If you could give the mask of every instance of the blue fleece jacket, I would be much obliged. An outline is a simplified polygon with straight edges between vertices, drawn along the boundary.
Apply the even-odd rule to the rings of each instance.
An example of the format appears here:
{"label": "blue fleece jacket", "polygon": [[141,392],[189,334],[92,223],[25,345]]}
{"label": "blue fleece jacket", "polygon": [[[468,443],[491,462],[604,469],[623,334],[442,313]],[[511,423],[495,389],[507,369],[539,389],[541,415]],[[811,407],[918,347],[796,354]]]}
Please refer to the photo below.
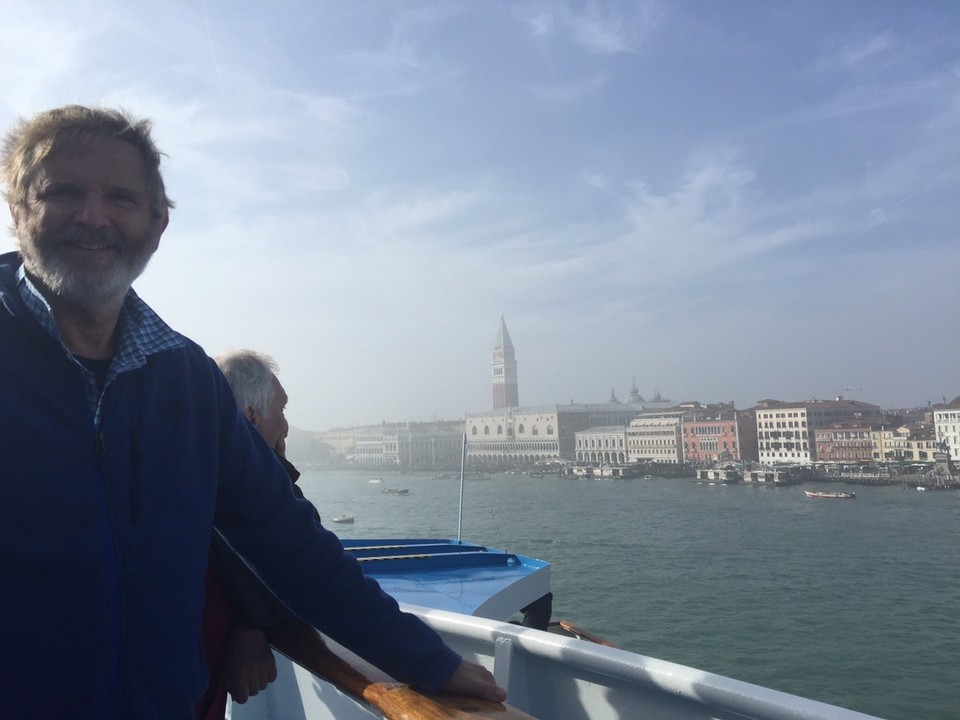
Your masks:
{"label": "blue fleece jacket", "polygon": [[402,612],[316,519],[311,505],[294,497],[284,470],[260,436],[238,412],[231,391],[214,363],[192,342],[149,355],[142,367],[123,373],[108,383],[101,400],[101,421],[97,429],[80,370],[59,342],[33,319],[19,296],[15,278],[20,256],[11,253],[0,257],[0,674],[0,718],[55,717],[88,718],[192,718],[194,703],[207,684],[199,632],[210,535],[214,524],[284,602],[303,619],[399,679],[436,692],[449,678],[461,659],[418,619]]}

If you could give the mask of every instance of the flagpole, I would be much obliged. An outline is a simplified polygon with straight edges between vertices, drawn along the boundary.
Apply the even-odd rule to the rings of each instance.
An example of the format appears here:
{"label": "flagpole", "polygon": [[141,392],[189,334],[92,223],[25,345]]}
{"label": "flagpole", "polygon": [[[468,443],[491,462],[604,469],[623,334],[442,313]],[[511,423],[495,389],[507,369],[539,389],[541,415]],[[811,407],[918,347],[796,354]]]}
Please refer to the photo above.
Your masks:
{"label": "flagpole", "polygon": [[458,526],[457,541],[459,545],[462,541],[462,525],[463,507],[464,485],[465,462],[467,449],[467,436],[465,432],[462,437],[462,448],[461,457],[460,480],[459,508],[458,519]]}

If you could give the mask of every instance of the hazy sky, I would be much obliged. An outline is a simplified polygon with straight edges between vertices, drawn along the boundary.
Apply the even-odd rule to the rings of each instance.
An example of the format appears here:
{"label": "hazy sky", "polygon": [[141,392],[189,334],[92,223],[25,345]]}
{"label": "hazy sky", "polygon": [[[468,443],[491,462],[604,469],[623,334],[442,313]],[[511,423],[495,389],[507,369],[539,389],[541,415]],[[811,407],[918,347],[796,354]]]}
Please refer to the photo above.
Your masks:
{"label": "hazy sky", "polygon": [[[371,1],[236,2],[3,0],[0,6],[0,125],[5,130],[21,115],[68,103],[119,105],[154,120],[170,195],[178,202],[158,252],[136,289],[168,322],[213,353],[248,346],[276,356],[293,426],[309,429],[399,420],[453,419],[491,407],[491,351],[502,312],[516,347],[521,404],[606,401],[612,385],[624,401],[634,378],[642,395],[752,406],[757,399],[847,396],[889,407],[925,404],[960,394],[960,3],[927,1],[673,2]],[[6,231],[0,251],[15,245]]]}

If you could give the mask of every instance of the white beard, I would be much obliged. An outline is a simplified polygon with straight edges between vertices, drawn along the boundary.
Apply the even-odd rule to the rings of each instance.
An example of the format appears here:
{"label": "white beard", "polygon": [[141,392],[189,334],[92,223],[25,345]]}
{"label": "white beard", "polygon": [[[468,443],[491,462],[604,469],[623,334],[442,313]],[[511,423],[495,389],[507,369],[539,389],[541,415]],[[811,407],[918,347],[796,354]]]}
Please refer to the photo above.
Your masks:
{"label": "white beard", "polygon": [[[27,271],[41,282],[50,292],[66,301],[85,307],[92,307],[114,298],[122,298],[146,267],[153,253],[153,244],[149,242],[134,243],[138,251],[123,253],[124,246],[112,230],[96,231],[75,224],[51,238],[38,239],[27,221],[21,224],[17,234],[18,244]],[[113,247],[117,253],[115,261],[104,267],[92,262],[86,265],[67,258],[61,249],[68,243],[80,243],[93,247]]]}

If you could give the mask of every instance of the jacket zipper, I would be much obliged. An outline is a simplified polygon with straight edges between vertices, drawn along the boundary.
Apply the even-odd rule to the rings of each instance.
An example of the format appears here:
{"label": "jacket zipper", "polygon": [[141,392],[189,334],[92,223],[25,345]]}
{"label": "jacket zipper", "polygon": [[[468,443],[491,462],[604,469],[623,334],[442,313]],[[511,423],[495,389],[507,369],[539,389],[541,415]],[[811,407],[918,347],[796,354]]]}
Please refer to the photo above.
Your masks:
{"label": "jacket zipper", "polygon": [[110,516],[105,433],[97,429],[95,447],[96,464],[103,487],[103,503],[101,509],[101,531],[107,543],[105,549],[106,570],[108,589],[107,599],[109,616],[113,619],[107,629],[106,646],[116,648],[116,657],[104,680],[106,696],[111,697],[118,716],[122,705],[121,690],[121,629],[120,570],[119,551],[116,545],[113,526]]}
{"label": "jacket zipper", "polygon": [[96,462],[98,470],[102,473],[105,473],[105,440],[103,431],[96,431],[95,444]]}
{"label": "jacket zipper", "polygon": [[134,427],[130,429],[130,465],[129,488],[129,502],[131,524],[138,527],[140,518],[139,475],[140,453],[138,439],[138,428]]}

